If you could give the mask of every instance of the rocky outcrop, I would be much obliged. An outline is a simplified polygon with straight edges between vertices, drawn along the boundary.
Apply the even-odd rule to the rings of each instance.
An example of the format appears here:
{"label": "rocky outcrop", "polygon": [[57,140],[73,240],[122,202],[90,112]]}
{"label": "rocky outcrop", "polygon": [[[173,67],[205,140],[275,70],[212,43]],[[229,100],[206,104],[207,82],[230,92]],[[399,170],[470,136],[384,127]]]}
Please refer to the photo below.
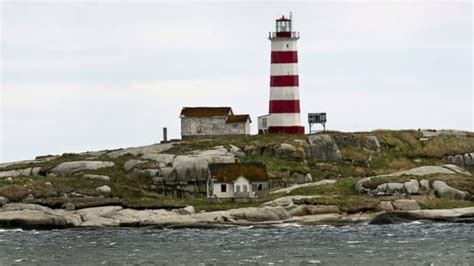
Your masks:
{"label": "rocky outcrop", "polygon": [[110,181],[110,177],[108,176],[103,175],[89,174],[83,174],[82,177],[86,179],[89,179],[101,181],[108,182]]}
{"label": "rocky outcrop", "polygon": [[419,220],[427,220],[443,222],[467,222],[474,223],[474,207],[469,207],[467,208],[448,209],[430,210],[424,210],[402,211],[398,211],[382,213],[376,216],[369,224],[388,224],[405,223],[414,221]]}
{"label": "rocky outcrop", "polygon": [[406,194],[418,194],[419,192],[419,184],[417,180],[415,179],[411,179],[410,181],[403,183],[384,183],[380,185],[378,185],[376,189],[372,190],[369,191],[368,195],[383,196],[399,195]]}
{"label": "rocky outcrop", "polygon": [[408,194],[418,194],[419,192],[419,184],[418,180],[414,179],[412,179],[409,181],[404,183],[404,185],[405,189]]}
{"label": "rocky outcrop", "polygon": [[282,143],[274,149],[274,156],[281,158],[296,158],[303,159],[307,156],[304,149],[305,148],[299,147],[298,148],[293,145],[286,143]]}
{"label": "rocky outcrop", "polygon": [[303,184],[313,182],[313,179],[310,173],[304,174],[298,172],[294,172],[292,173],[289,171],[287,171],[283,173],[286,174],[287,179],[292,183]]}
{"label": "rocky outcrop", "polygon": [[467,200],[471,199],[471,195],[468,192],[464,191],[451,187],[448,185],[443,181],[434,181],[432,185],[436,195],[440,198],[452,199],[463,200]]}
{"label": "rocky outcrop", "polygon": [[296,184],[289,187],[276,190],[269,192],[272,193],[289,193],[294,190],[301,188],[309,187],[320,186],[330,184],[337,182],[337,180],[331,179],[326,179],[316,182],[301,184]]}
{"label": "rocky outcrop", "polygon": [[250,208],[242,209],[241,211],[230,214],[231,217],[236,220],[244,220],[252,222],[273,221],[283,220],[288,219],[292,216],[283,208],[279,207],[265,207],[263,208]]}
{"label": "rocky outcrop", "polygon": [[421,176],[437,174],[455,174],[456,172],[448,167],[440,166],[422,166],[420,167],[419,167],[404,171],[403,171],[383,176],[400,176],[404,175]]}
{"label": "rocky outcrop", "polygon": [[444,159],[450,163],[455,164],[461,166],[474,166],[474,152],[470,152],[472,153],[468,153],[457,155],[450,155]]}
{"label": "rocky outcrop", "polygon": [[[370,189],[365,186],[365,184],[372,180],[379,178],[394,177],[398,177],[403,175],[412,176],[421,176],[437,174],[460,174],[471,175],[471,174],[458,167],[454,165],[444,165],[442,166],[423,166],[404,171],[389,174],[363,178],[358,181],[356,185],[356,190],[360,193],[366,193],[370,195],[388,195],[408,193],[409,194],[417,194],[419,190],[419,184],[417,180],[413,179],[408,182],[404,184],[398,183],[387,183],[379,185],[376,189]],[[426,185],[426,182],[423,183]],[[428,185],[429,188],[429,182]]]}
{"label": "rocky outcrop", "polygon": [[462,167],[457,165],[451,164],[446,164],[442,166],[447,169],[455,172],[461,174],[471,176],[472,174],[468,171]]}
{"label": "rocky outcrop", "polygon": [[35,176],[39,175],[40,171],[41,171],[41,167],[31,167],[29,168],[19,169],[4,171],[0,171],[0,178],[7,177],[26,176]]}
{"label": "rocky outcrop", "polygon": [[79,226],[81,221],[79,217],[69,213],[64,214],[55,212],[51,209],[37,205],[31,204],[10,203],[3,206],[0,210],[0,228],[13,228],[36,229],[68,228],[69,227]]}
{"label": "rocky outcrop", "polygon": [[143,159],[150,160],[154,161],[158,163],[160,168],[162,168],[172,166],[174,158],[176,157],[175,155],[167,154],[147,154],[140,157]]}
{"label": "rocky outcrop", "polygon": [[135,168],[136,166],[147,163],[148,161],[132,159],[124,163],[123,168],[126,172],[128,172]]}
{"label": "rocky outcrop", "polygon": [[50,229],[55,228],[82,227],[149,226],[164,228],[207,227],[213,227],[243,225],[266,225],[279,224],[287,222],[295,222],[305,224],[335,223],[335,224],[358,223],[372,221],[372,223],[385,223],[404,222],[422,219],[426,220],[464,222],[469,221],[474,223],[474,207],[448,210],[423,210],[401,211],[397,210],[385,213],[360,213],[349,215],[343,213],[335,206],[289,205],[285,207],[279,207],[242,208],[223,211],[205,212],[197,213],[189,206],[184,209],[171,211],[158,209],[154,210],[142,210],[128,209],[118,206],[107,206],[74,210],[74,208],[64,209],[52,209],[32,204],[7,204],[0,208],[0,228]]}
{"label": "rocky outcrop", "polygon": [[299,206],[294,206],[294,208],[290,208],[288,213],[292,216],[297,216],[316,215],[325,214],[336,213],[340,213],[340,209],[337,206],[333,205],[297,205]]}
{"label": "rocky outcrop", "polygon": [[430,188],[430,184],[429,180],[425,179],[419,181],[420,185],[423,190],[428,191]]}
{"label": "rocky outcrop", "polygon": [[279,158],[304,159],[314,158],[314,159],[322,161],[340,161],[342,157],[341,153],[332,137],[328,135],[321,135],[310,135],[307,140],[296,139],[291,142],[287,142],[279,144],[270,144],[262,145],[248,144],[243,146],[243,152],[248,155],[257,155],[274,156]]}
{"label": "rocky outcrop", "polygon": [[308,140],[312,156],[315,160],[326,161],[338,161],[342,160],[342,155],[335,142],[329,135],[309,135]]}
{"label": "rocky outcrop", "polygon": [[238,147],[234,145],[230,145],[229,152],[233,154],[235,154],[233,155],[239,158],[241,158],[245,157],[245,153]]}
{"label": "rocky outcrop", "polygon": [[175,143],[166,143],[162,144],[157,144],[144,146],[127,148],[113,151],[107,153],[106,156],[110,157],[111,158],[117,158],[121,156],[126,155],[128,154],[137,156],[149,154],[156,154],[165,152],[165,151],[170,149]]}
{"label": "rocky outcrop", "polygon": [[377,189],[371,191],[369,194],[372,195],[380,196],[391,195],[398,195],[405,194],[406,190],[404,184],[400,183],[385,183],[380,185],[375,188]]}
{"label": "rocky outcrop", "polygon": [[379,210],[387,212],[390,212],[394,210],[394,207],[391,201],[381,201],[377,207]]}
{"label": "rocky outcrop", "polygon": [[381,151],[381,146],[379,141],[377,137],[375,136],[368,136],[367,139],[367,145],[366,145],[369,150],[373,150],[379,152]]}
{"label": "rocky outcrop", "polygon": [[287,196],[281,197],[271,201],[266,202],[261,205],[263,207],[278,207],[276,206],[283,207],[288,207],[292,208],[293,205],[298,205],[298,201],[302,200],[303,199],[309,199],[320,198],[321,196],[316,195],[314,196]]}
{"label": "rocky outcrop", "polygon": [[392,204],[395,210],[419,210],[421,209],[419,205],[415,200],[405,199],[399,199],[394,201],[393,200]]}
{"label": "rocky outcrop", "polygon": [[0,207],[2,207],[8,203],[10,201],[8,199],[4,197],[0,197]]}
{"label": "rocky outcrop", "polygon": [[290,219],[291,217],[285,209],[280,207],[250,208],[245,208],[223,211],[200,213],[196,214],[193,207],[189,206],[183,209],[183,212],[160,210],[143,210],[125,209],[119,206],[110,206],[90,208],[69,211],[61,209],[54,210],[37,205],[29,204],[7,204],[0,209],[0,228],[17,228],[40,229],[65,228],[72,227],[100,227],[123,226],[147,226],[168,227],[172,228],[179,227],[190,227],[197,226],[227,224],[234,225],[277,223]]}
{"label": "rocky outcrop", "polygon": [[68,176],[78,174],[84,171],[95,170],[108,167],[113,167],[114,163],[113,162],[103,161],[74,161],[70,162],[65,162],[60,164],[49,171],[49,175],[50,174],[61,176]]}
{"label": "rocky outcrop", "polygon": [[8,167],[13,167],[13,169],[15,165],[18,165],[20,167],[15,167],[18,168],[24,168],[19,165],[32,164],[37,164],[47,162],[55,159],[59,157],[60,156],[54,156],[50,155],[52,156],[39,156],[34,160],[25,160],[13,162],[4,163],[0,163],[0,170],[2,170]]}
{"label": "rocky outcrop", "polygon": [[337,145],[341,145],[346,146],[358,148],[364,148],[368,150],[373,151],[380,152],[381,150],[381,146],[378,137],[373,135],[365,136],[367,135],[349,134],[351,135],[343,134],[339,134],[334,136],[334,139]]}
{"label": "rocky outcrop", "polygon": [[105,185],[103,186],[97,187],[96,190],[98,193],[103,194],[110,194],[112,190],[111,189],[109,186]]}

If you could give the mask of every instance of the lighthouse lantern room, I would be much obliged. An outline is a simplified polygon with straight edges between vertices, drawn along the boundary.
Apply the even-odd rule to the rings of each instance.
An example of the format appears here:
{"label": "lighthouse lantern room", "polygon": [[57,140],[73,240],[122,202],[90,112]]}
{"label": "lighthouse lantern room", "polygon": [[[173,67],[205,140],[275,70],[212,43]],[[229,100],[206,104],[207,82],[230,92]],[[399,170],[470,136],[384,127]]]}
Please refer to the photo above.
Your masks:
{"label": "lighthouse lantern room", "polygon": [[299,32],[292,31],[292,17],[290,12],[290,19],[283,16],[276,20],[276,32],[269,32],[269,38],[271,42],[271,64],[269,114],[259,117],[258,124],[259,134],[272,133],[304,134],[304,127],[301,123],[300,110],[298,64],[297,43],[299,36]]}

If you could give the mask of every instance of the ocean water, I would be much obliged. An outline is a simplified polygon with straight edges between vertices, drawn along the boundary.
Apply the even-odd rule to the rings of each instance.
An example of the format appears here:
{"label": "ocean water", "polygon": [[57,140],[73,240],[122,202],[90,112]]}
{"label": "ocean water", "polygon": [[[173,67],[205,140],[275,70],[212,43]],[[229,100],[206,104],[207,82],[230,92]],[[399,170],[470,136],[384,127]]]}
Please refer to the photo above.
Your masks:
{"label": "ocean water", "polygon": [[332,265],[351,265],[355,264],[374,265],[451,265],[474,265],[474,224],[426,223],[415,223],[395,225],[303,226],[293,224],[271,227],[244,227],[221,229],[161,229],[139,228],[86,229],[51,230],[47,231],[25,230],[0,230],[0,265],[229,265],[247,264],[260,265],[307,265],[311,264]]}

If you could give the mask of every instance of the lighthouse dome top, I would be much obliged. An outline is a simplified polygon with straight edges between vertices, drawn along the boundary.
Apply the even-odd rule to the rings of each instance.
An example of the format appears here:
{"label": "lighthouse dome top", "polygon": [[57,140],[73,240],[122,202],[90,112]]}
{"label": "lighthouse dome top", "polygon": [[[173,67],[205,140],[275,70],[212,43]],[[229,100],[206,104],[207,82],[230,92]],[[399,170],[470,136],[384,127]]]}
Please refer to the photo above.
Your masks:
{"label": "lighthouse dome top", "polygon": [[281,18],[276,19],[275,24],[275,32],[270,32],[269,35],[269,39],[272,40],[282,38],[299,39],[299,32],[296,32],[292,30],[292,16],[290,12],[290,17],[288,18],[283,15]]}
{"label": "lighthouse dome top", "polygon": [[287,18],[286,19],[284,15],[281,15],[283,16],[275,21],[291,21],[291,19]]}

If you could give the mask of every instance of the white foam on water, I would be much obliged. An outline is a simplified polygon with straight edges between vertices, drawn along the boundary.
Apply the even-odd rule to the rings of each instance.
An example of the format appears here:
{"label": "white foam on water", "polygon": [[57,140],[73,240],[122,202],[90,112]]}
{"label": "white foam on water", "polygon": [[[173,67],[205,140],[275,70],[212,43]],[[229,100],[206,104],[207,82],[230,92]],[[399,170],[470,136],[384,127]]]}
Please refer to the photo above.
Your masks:
{"label": "white foam on water", "polygon": [[350,244],[359,243],[361,242],[359,241],[347,241],[346,243]]}
{"label": "white foam on water", "polygon": [[22,232],[23,230],[19,228],[17,229],[0,229],[0,233],[3,232]]}
{"label": "white foam on water", "polygon": [[302,225],[297,223],[284,223],[280,224],[275,224],[272,226],[277,227],[283,227],[281,228],[290,227],[294,227],[298,228],[303,226]]}
{"label": "white foam on water", "polygon": [[240,229],[244,229],[242,230],[250,229],[254,228],[254,226],[240,226],[236,228]]}

